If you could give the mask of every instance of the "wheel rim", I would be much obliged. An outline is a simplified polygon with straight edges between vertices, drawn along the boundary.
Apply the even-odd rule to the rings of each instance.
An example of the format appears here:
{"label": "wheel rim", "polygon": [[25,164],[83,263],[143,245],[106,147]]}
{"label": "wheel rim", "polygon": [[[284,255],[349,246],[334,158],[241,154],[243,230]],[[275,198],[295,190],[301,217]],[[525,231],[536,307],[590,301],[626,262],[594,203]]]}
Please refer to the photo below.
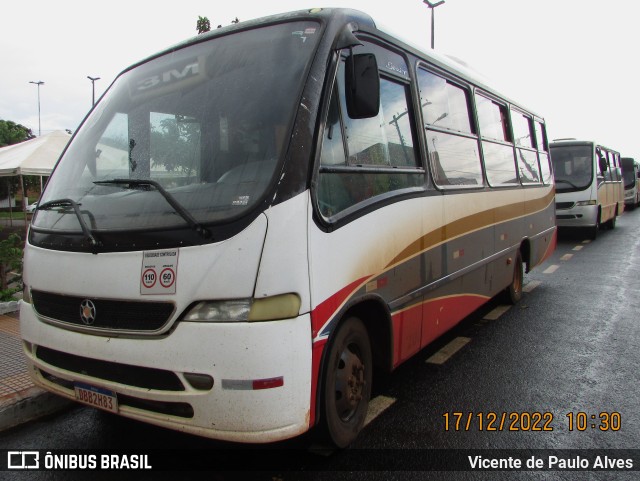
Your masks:
{"label": "wheel rim", "polygon": [[345,422],[349,421],[356,412],[363,397],[366,382],[365,379],[365,366],[361,359],[357,345],[353,344],[348,344],[342,352],[339,359],[336,372],[335,393],[335,401],[336,411],[340,419]]}

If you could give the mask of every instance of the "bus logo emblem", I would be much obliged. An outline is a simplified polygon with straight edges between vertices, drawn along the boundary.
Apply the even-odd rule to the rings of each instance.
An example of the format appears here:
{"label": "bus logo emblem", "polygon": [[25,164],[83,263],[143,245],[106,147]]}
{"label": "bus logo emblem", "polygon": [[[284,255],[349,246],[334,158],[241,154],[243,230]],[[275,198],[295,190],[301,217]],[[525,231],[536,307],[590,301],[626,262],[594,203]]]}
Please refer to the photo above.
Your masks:
{"label": "bus logo emblem", "polygon": [[80,315],[82,322],[86,325],[91,325],[95,322],[96,316],[96,308],[94,303],[90,299],[86,299],[81,302],[80,309]]}

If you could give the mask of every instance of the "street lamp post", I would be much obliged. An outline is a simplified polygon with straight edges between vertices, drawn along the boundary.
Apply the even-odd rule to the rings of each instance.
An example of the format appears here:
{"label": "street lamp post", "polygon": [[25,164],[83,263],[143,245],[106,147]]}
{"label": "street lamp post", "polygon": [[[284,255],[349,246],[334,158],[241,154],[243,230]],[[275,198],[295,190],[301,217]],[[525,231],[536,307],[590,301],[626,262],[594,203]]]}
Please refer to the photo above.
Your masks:
{"label": "street lamp post", "polygon": [[429,1],[430,0],[423,0],[424,3],[428,5],[428,6],[431,11],[431,49],[434,49],[434,40],[435,36],[434,34],[435,30],[434,11],[435,8],[445,3],[445,0],[442,0],[434,3]]}
{"label": "street lamp post", "polygon": [[95,81],[96,81],[100,79],[100,77],[95,77],[87,76],[87,77],[92,83],[92,105],[95,105]]}
{"label": "street lamp post", "polygon": [[44,84],[44,82],[42,81],[30,81],[29,83],[37,85],[38,89],[38,122],[39,128],[38,133],[39,131],[39,136],[41,136],[41,126],[40,105],[40,86]]}

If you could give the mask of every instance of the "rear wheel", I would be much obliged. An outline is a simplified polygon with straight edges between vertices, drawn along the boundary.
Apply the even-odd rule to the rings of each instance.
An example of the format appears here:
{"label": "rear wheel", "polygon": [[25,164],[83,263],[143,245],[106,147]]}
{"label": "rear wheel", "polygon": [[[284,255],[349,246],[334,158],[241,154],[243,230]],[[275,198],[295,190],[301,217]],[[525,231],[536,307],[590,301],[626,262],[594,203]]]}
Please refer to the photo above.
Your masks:
{"label": "rear wheel", "polygon": [[523,263],[520,251],[517,252],[514,264],[514,272],[511,284],[505,289],[504,296],[505,301],[510,304],[517,304],[521,300],[523,291],[524,270]]}
{"label": "rear wheel", "polygon": [[617,211],[612,218],[606,223],[607,228],[611,230],[615,229],[617,216]]}
{"label": "rear wheel", "polygon": [[330,344],[325,363],[322,401],[323,409],[323,424],[327,440],[338,447],[343,448],[352,443],[356,438],[363,426],[367,412],[371,392],[372,376],[372,357],[369,336],[363,323],[358,317],[350,317],[338,326],[338,330]]}

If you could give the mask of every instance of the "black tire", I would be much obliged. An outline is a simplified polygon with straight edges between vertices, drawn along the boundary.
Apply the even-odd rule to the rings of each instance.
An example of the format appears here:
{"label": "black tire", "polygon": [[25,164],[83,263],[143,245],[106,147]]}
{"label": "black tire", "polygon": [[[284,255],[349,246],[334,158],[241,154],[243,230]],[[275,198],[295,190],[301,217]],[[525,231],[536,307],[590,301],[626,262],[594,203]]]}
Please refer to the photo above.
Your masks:
{"label": "black tire", "polygon": [[514,274],[510,285],[505,290],[503,296],[506,303],[514,305],[518,303],[521,299],[523,294],[524,268],[520,251],[517,252],[514,264]]}
{"label": "black tire", "polygon": [[322,388],[322,421],[325,440],[339,448],[347,447],[355,440],[362,428],[367,414],[371,391],[373,367],[370,340],[366,329],[362,321],[355,317],[349,317],[339,325],[330,343],[325,362],[324,377]]}
{"label": "black tire", "polygon": [[617,217],[617,212],[606,224],[608,229],[612,230],[615,229]]}
{"label": "black tire", "polygon": [[598,235],[598,232],[600,228],[600,223],[601,213],[600,209],[599,209],[597,214],[595,226],[589,228],[589,239],[592,240],[596,240]]}

